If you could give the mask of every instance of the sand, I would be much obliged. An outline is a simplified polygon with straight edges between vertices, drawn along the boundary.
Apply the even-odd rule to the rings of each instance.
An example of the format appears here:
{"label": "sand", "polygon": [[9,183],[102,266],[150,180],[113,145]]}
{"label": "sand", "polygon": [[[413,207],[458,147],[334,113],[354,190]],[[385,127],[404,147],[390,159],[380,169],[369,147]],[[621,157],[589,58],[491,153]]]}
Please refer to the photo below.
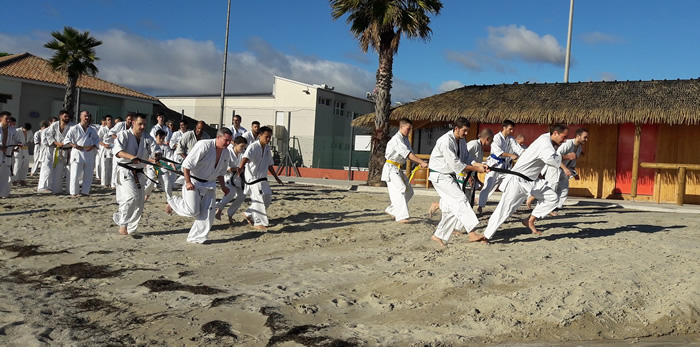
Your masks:
{"label": "sand", "polygon": [[[394,223],[383,212],[389,196],[296,184],[273,188],[276,194],[270,212],[272,226],[267,233],[251,230],[238,215],[234,225],[217,220],[207,245],[191,245],[184,241],[193,220],[164,214],[164,193],[157,192],[147,204],[137,237],[119,235],[110,218],[117,208],[112,191],[93,186],[93,196],[75,199],[67,196],[37,195],[32,188],[14,188],[10,199],[0,200],[0,345],[227,345],[231,344],[292,346],[297,345],[478,345],[486,343],[536,343],[619,340],[700,333],[700,240],[698,215],[632,211],[603,203],[570,205],[561,215],[538,222],[545,235],[533,236],[514,218],[505,223],[490,245],[468,243],[465,236],[454,237],[445,250],[429,240],[440,216],[427,220],[426,211],[433,197],[416,196],[409,205],[415,223],[405,225]],[[477,230],[482,231],[495,204],[489,204]]]}

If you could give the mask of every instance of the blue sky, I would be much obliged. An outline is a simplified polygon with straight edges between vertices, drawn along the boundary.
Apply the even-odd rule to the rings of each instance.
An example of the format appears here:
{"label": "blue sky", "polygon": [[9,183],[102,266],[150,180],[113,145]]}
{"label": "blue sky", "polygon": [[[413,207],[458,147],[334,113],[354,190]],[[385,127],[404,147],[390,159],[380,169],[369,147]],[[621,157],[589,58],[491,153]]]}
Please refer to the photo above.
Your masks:
{"label": "blue sky", "polygon": [[[105,43],[98,48],[100,77],[154,95],[201,93],[219,93],[224,44],[226,1],[164,1],[156,0],[38,1],[10,1],[3,5],[3,24],[0,28],[0,51],[15,53],[27,51],[46,58],[51,53],[41,46],[50,39],[50,32],[68,25],[90,32]],[[488,1],[445,0],[441,14],[432,19],[433,36],[430,42],[403,40],[394,64],[393,101],[408,101],[465,85],[535,82],[563,82],[569,0],[531,1],[492,0]],[[338,91],[360,96],[373,88],[377,57],[375,53],[361,53],[344,20],[332,21],[327,0],[274,0],[238,1],[232,2],[227,92],[263,92],[271,90],[273,74],[306,82],[335,86]],[[700,2],[688,0],[663,1],[577,0],[575,8],[570,81],[677,79],[698,78],[698,41],[700,30],[696,17],[700,10]]]}

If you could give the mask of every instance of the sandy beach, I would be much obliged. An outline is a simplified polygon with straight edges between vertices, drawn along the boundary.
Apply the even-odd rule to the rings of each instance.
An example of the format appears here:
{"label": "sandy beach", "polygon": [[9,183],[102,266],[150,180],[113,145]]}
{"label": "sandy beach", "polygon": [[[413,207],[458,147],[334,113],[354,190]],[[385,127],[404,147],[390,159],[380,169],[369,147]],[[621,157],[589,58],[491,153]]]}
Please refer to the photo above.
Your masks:
{"label": "sandy beach", "polygon": [[[166,215],[164,193],[158,192],[148,202],[136,237],[118,235],[111,218],[117,207],[112,191],[93,186],[93,195],[85,199],[36,194],[33,188],[13,188],[10,199],[0,200],[0,346],[75,345],[229,345],[234,343],[253,346],[440,345],[478,345],[488,343],[536,343],[619,340],[661,336],[674,337],[700,333],[700,220],[697,215],[644,212],[624,209],[605,202],[569,206],[559,216],[539,221],[544,236],[531,235],[514,217],[504,224],[491,245],[468,243],[465,236],[454,236],[445,250],[429,240],[440,217],[425,216],[433,197],[415,196],[409,206],[415,222],[408,225],[396,224],[383,213],[389,194],[360,193],[333,188],[295,184],[273,187],[275,195],[270,211],[272,226],[267,233],[254,231],[237,215],[235,224],[217,220],[207,245],[195,245],[184,242],[193,219]],[[481,232],[496,203],[489,203],[477,231]]]}

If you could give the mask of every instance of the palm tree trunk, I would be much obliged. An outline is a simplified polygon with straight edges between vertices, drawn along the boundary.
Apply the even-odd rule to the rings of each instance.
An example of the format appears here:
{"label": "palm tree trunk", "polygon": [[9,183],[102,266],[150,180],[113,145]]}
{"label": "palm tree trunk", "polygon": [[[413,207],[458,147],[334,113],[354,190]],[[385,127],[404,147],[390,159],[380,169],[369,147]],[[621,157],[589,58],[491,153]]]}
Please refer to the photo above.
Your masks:
{"label": "palm tree trunk", "polygon": [[64,101],[64,109],[73,116],[75,116],[75,105],[77,93],[76,92],[77,81],[79,76],[68,72],[65,92]]}
{"label": "palm tree trunk", "polygon": [[390,92],[392,85],[393,71],[393,52],[390,48],[390,44],[394,34],[392,32],[391,37],[384,37],[390,35],[382,35],[382,39],[381,48],[379,54],[379,65],[376,76],[377,82],[376,86],[377,94],[375,100],[375,131],[372,140],[372,151],[369,162],[368,185],[375,186],[385,185],[381,180],[382,169],[385,161],[385,153],[387,144],[389,140],[389,114],[391,102],[391,97]]}

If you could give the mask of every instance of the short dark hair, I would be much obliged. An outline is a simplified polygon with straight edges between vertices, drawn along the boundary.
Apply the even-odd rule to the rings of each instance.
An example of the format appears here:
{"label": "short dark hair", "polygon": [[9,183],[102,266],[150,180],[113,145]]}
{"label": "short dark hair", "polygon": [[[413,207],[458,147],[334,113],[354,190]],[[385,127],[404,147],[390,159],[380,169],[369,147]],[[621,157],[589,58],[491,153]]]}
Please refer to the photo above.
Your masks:
{"label": "short dark hair", "polygon": [[29,123],[25,123],[23,127],[23,128],[27,130],[31,130],[32,129],[32,125]]}
{"label": "short dark hair", "polygon": [[217,137],[221,136],[230,135],[232,136],[233,135],[230,129],[226,127],[221,127],[223,128],[218,129],[216,135]]}
{"label": "short dark hair", "polygon": [[58,118],[54,116],[53,116],[49,119],[54,122],[58,120]]}
{"label": "short dark hair", "polygon": [[264,126],[260,128],[258,132],[260,133],[258,134],[264,134],[266,132],[270,132],[270,134],[273,134],[273,132],[271,128],[266,126]]}
{"label": "short dark hair", "polygon": [[588,129],[584,128],[578,128],[575,133],[575,136],[578,136],[583,134],[584,133],[589,133]]}
{"label": "short dark hair", "polygon": [[66,110],[61,110],[58,112],[58,116],[60,116],[64,114],[69,114],[70,116],[70,113]]}
{"label": "short dark hair", "polygon": [[235,145],[242,144],[240,143],[248,144],[248,142],[246,138],[242,136],[237,136],[233,141]]}
{"label": "short dark hair", "polygon": [[550,135],[554,133],[554,132],[561,133],[566,130],[568,130],[568,128],[566,125],[562,124],[554,124],[550,129]]}
{"label": "short dark hair", "polygon": [[137,113],[138,114],[129,113],[131,114],[127,114],[127,117],[131,116],[133,121],[136,118],[140,118],[146,120],[146,118],[147,118],[145,114]]}
{"label": "short dark hair", "polygon": [[50,126],[48,125],[50,125],[48,121],[45,120],[41,122],[40,125],[41,128],[46,128]]}
{"label": "short dark hair", "polygon": [[16,122],[16,119],[14,117],[10,116],[9,121],[12,122]]}
{"label": "short dark hair", "polygon": [[0,113],[0,117],[9,116],[11,116],[11,113],[8,111],[3,111],[1,112]]}
{"label": "short dark hair", "polygon": [[161,130],[157,130],[155,134],[156,137],[165,137],[166,135],[165,131]]}
{"label": "short dark hair", "polygon": [[236,114],[232,116],[232,119],[238,118],[240,122],[241,120],[242,122],[242,117],[240,115]]}
{"label": "short dark hair", "polygon": [[164,118],[164,113],[162,112],[158,112],[157,114],[156,112],[156,117],[163,116]]}
{"label": "short dark hair", "polygon": [[[139,116],[140,115],[132,112],[128,112],[126,115],[126,119],[127,118],[131,117],[132,119]],[[145,115],[143,115],[144,117],[145,119]]]}
{"label": "short dark hair", "polygon": [[507,119],[502,122],[502,128],[507,128],[505,127],[510,126],[515,127],[515,123],[512,121]]}
{"label": "short dark hair", "polygon": [[188,122],[187,121],[183,119],[183,120],[180,121],[180,124],[185,123],[183,124],[188,125]]}
{"label": "short dark hair", "polygon": [[111,117],[110,115],[106,115],[102,117],[101,120],[104,121],[108,118],[112,118]]}
{"label": "short dark hair", "polygon": [[471,127],[471,125],[469,121],[464,117],[458,117],[454,122],[454,127],[456,128],[469,127],[467,128]]}
{"label": "short dark hair", "polygon": [[120,122],[124,121],[124,119],[120,117],[116,117],[115,120],[115,121],[119,121]]}
{"label": "short dark hair", "polygon": [[255,125],[261,126],[260,125],[259,121],[254,121],[250,124]]}
{"label": "short dark hair", "polygon": [[401,126],[403,126],[407,124],[409,125],[413,125],[412,121],[405,117],[400,119],[399,124]]}

